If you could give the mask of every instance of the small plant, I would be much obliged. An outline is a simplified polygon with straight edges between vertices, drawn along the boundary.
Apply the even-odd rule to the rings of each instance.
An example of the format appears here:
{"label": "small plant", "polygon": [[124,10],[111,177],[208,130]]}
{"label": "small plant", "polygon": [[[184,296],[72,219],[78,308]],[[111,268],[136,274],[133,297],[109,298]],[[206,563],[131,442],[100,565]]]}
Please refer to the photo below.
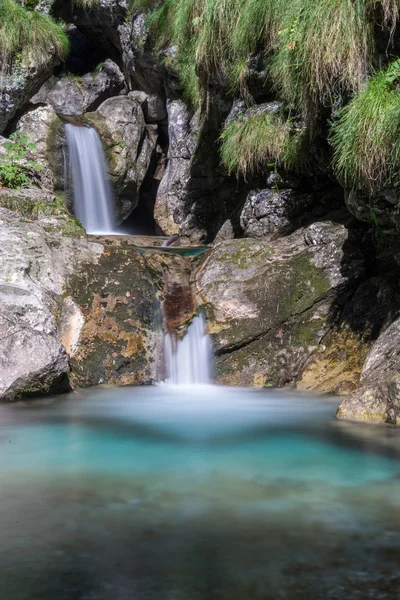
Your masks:
{"label": "small plant", "polygon": [[21,132],[16,132],[11,135],[8,141],[3,144],[4,154],[0,156],[0,184],[4,187],[15,189],[20,189],[27,186],[31,177],[43,169],[42,165],[36,162],[29,157],[30,151],[36,150],[36,144],[30,143],[27,135]]}

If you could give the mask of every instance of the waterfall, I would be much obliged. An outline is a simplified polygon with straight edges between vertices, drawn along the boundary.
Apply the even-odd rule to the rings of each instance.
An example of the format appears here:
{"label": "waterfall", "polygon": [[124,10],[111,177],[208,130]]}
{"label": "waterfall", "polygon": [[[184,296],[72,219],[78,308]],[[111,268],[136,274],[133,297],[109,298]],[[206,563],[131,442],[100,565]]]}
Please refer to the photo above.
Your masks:
{"label": "waterfall", "polygon": [[204,384],[210,383],[211,348],[210,336],[204,333],[206,324],[204,316],[201,313],[195,316],[184,337],[178,340],[174,345],[174,340],[170,334],[166,334],[165,339],[165,351],[168,375],[168,382],[177,385]]}
{"label": "waterfall", "polygon": [[113,234],[114,204],[111,187],[107,177],[106,164],[100,139],[94,128],[77,126],[66,124],[66,134],[69,152],[74,196],[74,210],[75,214],[89,234]]}

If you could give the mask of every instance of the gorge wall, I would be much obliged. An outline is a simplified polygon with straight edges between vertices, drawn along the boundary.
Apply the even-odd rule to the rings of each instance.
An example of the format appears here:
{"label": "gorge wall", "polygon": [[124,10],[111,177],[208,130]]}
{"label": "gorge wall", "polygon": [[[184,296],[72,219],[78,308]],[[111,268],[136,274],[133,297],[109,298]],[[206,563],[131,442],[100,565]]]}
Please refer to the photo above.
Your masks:
{"label": "gorge wall", "polygon": [[[194,304],[181,310],[173,327],[183,327],[198,305],[206,311],[216,357],[215,380],[226,385],[296,387],[301,390],[345,394],[339,417],[398,423],[400,419],[399,357],[399,229],[397,180],[371,171],[371,179],[381,182],[371,190],[348,179],[334,153],[335,143],[327,134],[327,124],[335,115],[332,97],[314,97],[300,107],[276,88],[262,52],[249,52],[242,88],[235,91],[229,83],[224,52],[218,58],[221,68],[207,71],[203,63],[194,64],[195,90],[182,66],[182,41],[167,35],[161,44],[141,3],[122,0],[75,1],[47,0],[19,5],[63,21],[70,46],[69,55],[51,39],[44,56],[3,57],[0,97],[0,146],[15,132],[22,132],[33,145],[30,159],[41,166],[22,190],[0,189],[1,220],[0,277],[2,346],[0,350],[0,396],[6,400],[100,383],[145,384],[161,377],[162,306],[165,283],[163,274],[176,268],[160,254],[143,258],[129,241],[89,240],[71,214],[73,203],[65,177],[65,122],[93,126],[101,137],[115,194],[117,219],[125,232],[156,233],[177,237],[179,245],[210,244],[207,253],[187,263]],[[396,57],[397,29],[377,12],[375,59],[387,42]],[[386,87],[397,81],[397,70],[385,75]],[[148,1],[145,9],[163,6]],[[344,80],[340,72],[330,76]],[[340,89],[343,97],[351,91]]]}

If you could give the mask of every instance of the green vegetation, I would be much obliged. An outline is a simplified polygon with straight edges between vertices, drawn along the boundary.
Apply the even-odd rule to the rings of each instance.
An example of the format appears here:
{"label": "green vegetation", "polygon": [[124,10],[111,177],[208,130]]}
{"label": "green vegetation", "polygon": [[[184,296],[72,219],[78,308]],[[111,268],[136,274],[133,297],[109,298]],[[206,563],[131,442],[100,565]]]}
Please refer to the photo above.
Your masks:
{"label": "green vegetation", "polygon": [[399,171],[400,163],[400,95],[398,87],[400,80],[400,58],[386,69],[379,72],[371,78],[364,88],[346,107],[341,110],[333,127],[331,139],[335,150],[334,157],[334,165],[337,173],[348,187],[364,187],[368,192],[373,192],[392,180]]}
{"label": "green vegetation", "polygon": [[330,102],[333,95],[359,90],[367,76],[374,52],[373,28],[377,19],[389,32],[393,30],[399,16],[398,0],[274,0],[165,0],[161,3],[156,0],[133,0],[134,7],[150,11],[149,23],[161,47],[170,44],[177,45],[176,66],[180,74],[187,97],[197,103],[211,77],[225,80],[233,90],[242,90],[246,98],[247,63],[250,55],[264,55],[272,86],[279,90],[285,100],[304,110],[309,110],[311,104]]}
{"label": "green vegetation", "polygon": [[4,154],[0,156],[0,185],[13,189],[20,189],[27,186],[31,177],[36,173],[43,169],[42,165],[38,164],[29,157],[29,152],[36,149],[36,145],[29,142],[28,136],[21,132],[16,132],[10,136],[9,140],[3,143]]}
{"label": "green vegetation", "polygon": [[272,162],[280,163],[286,168],[294,168],[302,161],[303,151],[303,132],[295,127],[294,123],[288,119],[284,119],[278,112],[256,114],[252,116],[242,116],[227,127],[221,136],[221,152],[222,162],[229,172],[244,175],[251,174],[260,169],[265,169]]}
{"label": "green vegetation", "polygon": [[10,69],[33,61],[43,64],[49,62],[52,56],[52,47],[59,57],[63,57],[68,53],[69,44],[67,36],[62,26],[56,23],[48,16],[35,11],[27,10],[19,5],[13,0],[1,0],[0,5],[0,71],[7,73]]}

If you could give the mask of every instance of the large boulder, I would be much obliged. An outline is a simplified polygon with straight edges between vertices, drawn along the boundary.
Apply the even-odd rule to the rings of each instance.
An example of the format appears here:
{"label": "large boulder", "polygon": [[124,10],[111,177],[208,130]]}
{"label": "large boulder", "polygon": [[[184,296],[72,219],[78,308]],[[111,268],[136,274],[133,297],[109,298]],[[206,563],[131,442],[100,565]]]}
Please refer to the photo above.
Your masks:
{"label": "large boulder", "polygon": [[329,221],[314,224],[274,242],[259,241],[252,239],[227,240],[217,245],[203,261],[195,277],[195,285],[199,303],[206,307],[217,360],[217,381],[229,385],[254,386],[281,386],[298,382],[311,356],[322,349],[324,337],[335,326],[338,310],[349,298],[363,272],[363,261],[345,225]]}
{"label": "large boulder", "polygon": [[122,91],[125,85],[124,77],[119,68],[114,62],[108,59],[103,63],[98,71],[94,73],[89,73],[80,78],[76,77],[64,77],[58,81],[46,96],[46,102],[53,107],[57,114],[65,116],[79,116],[86,112],[95,110],[107,99],[117,95]]}
{"label": "large boulder", "polygon": [[23,198],[11,191],[0,194],[0,206],[8,206],[14,209],[0,208],[0,233],[2,241],[0,256],[0,292],[2,307],[0,313],[0,328],[3,342],[0,353],[0,400],[9,400],[67,390],[71,385],[88,385],[98,383],[146,383],[155,377],[155,354],[159,342],[157,314],[158,307],[153,295],[152,282],[142,259],[136,250],[110,249],[102,243],[90,242],[78,235],[84,233],[71,215],[56,202],[40,202],[35,191],[30,200],[26,189]]}
{"label": "large boulder", "polygon": [[158,134],[156,125],[147,125],[139,102],[131,94],[127,96],[116,97],[105,101],[94,113],[87,113],[84,117],[85,121],[96,128],[102,140],[106,153],[110,179],[115,188],[117,200],[117,219],[121,221],[128,216],[137,205],[139,200],[139,191],[148,170],[156,145]]}

